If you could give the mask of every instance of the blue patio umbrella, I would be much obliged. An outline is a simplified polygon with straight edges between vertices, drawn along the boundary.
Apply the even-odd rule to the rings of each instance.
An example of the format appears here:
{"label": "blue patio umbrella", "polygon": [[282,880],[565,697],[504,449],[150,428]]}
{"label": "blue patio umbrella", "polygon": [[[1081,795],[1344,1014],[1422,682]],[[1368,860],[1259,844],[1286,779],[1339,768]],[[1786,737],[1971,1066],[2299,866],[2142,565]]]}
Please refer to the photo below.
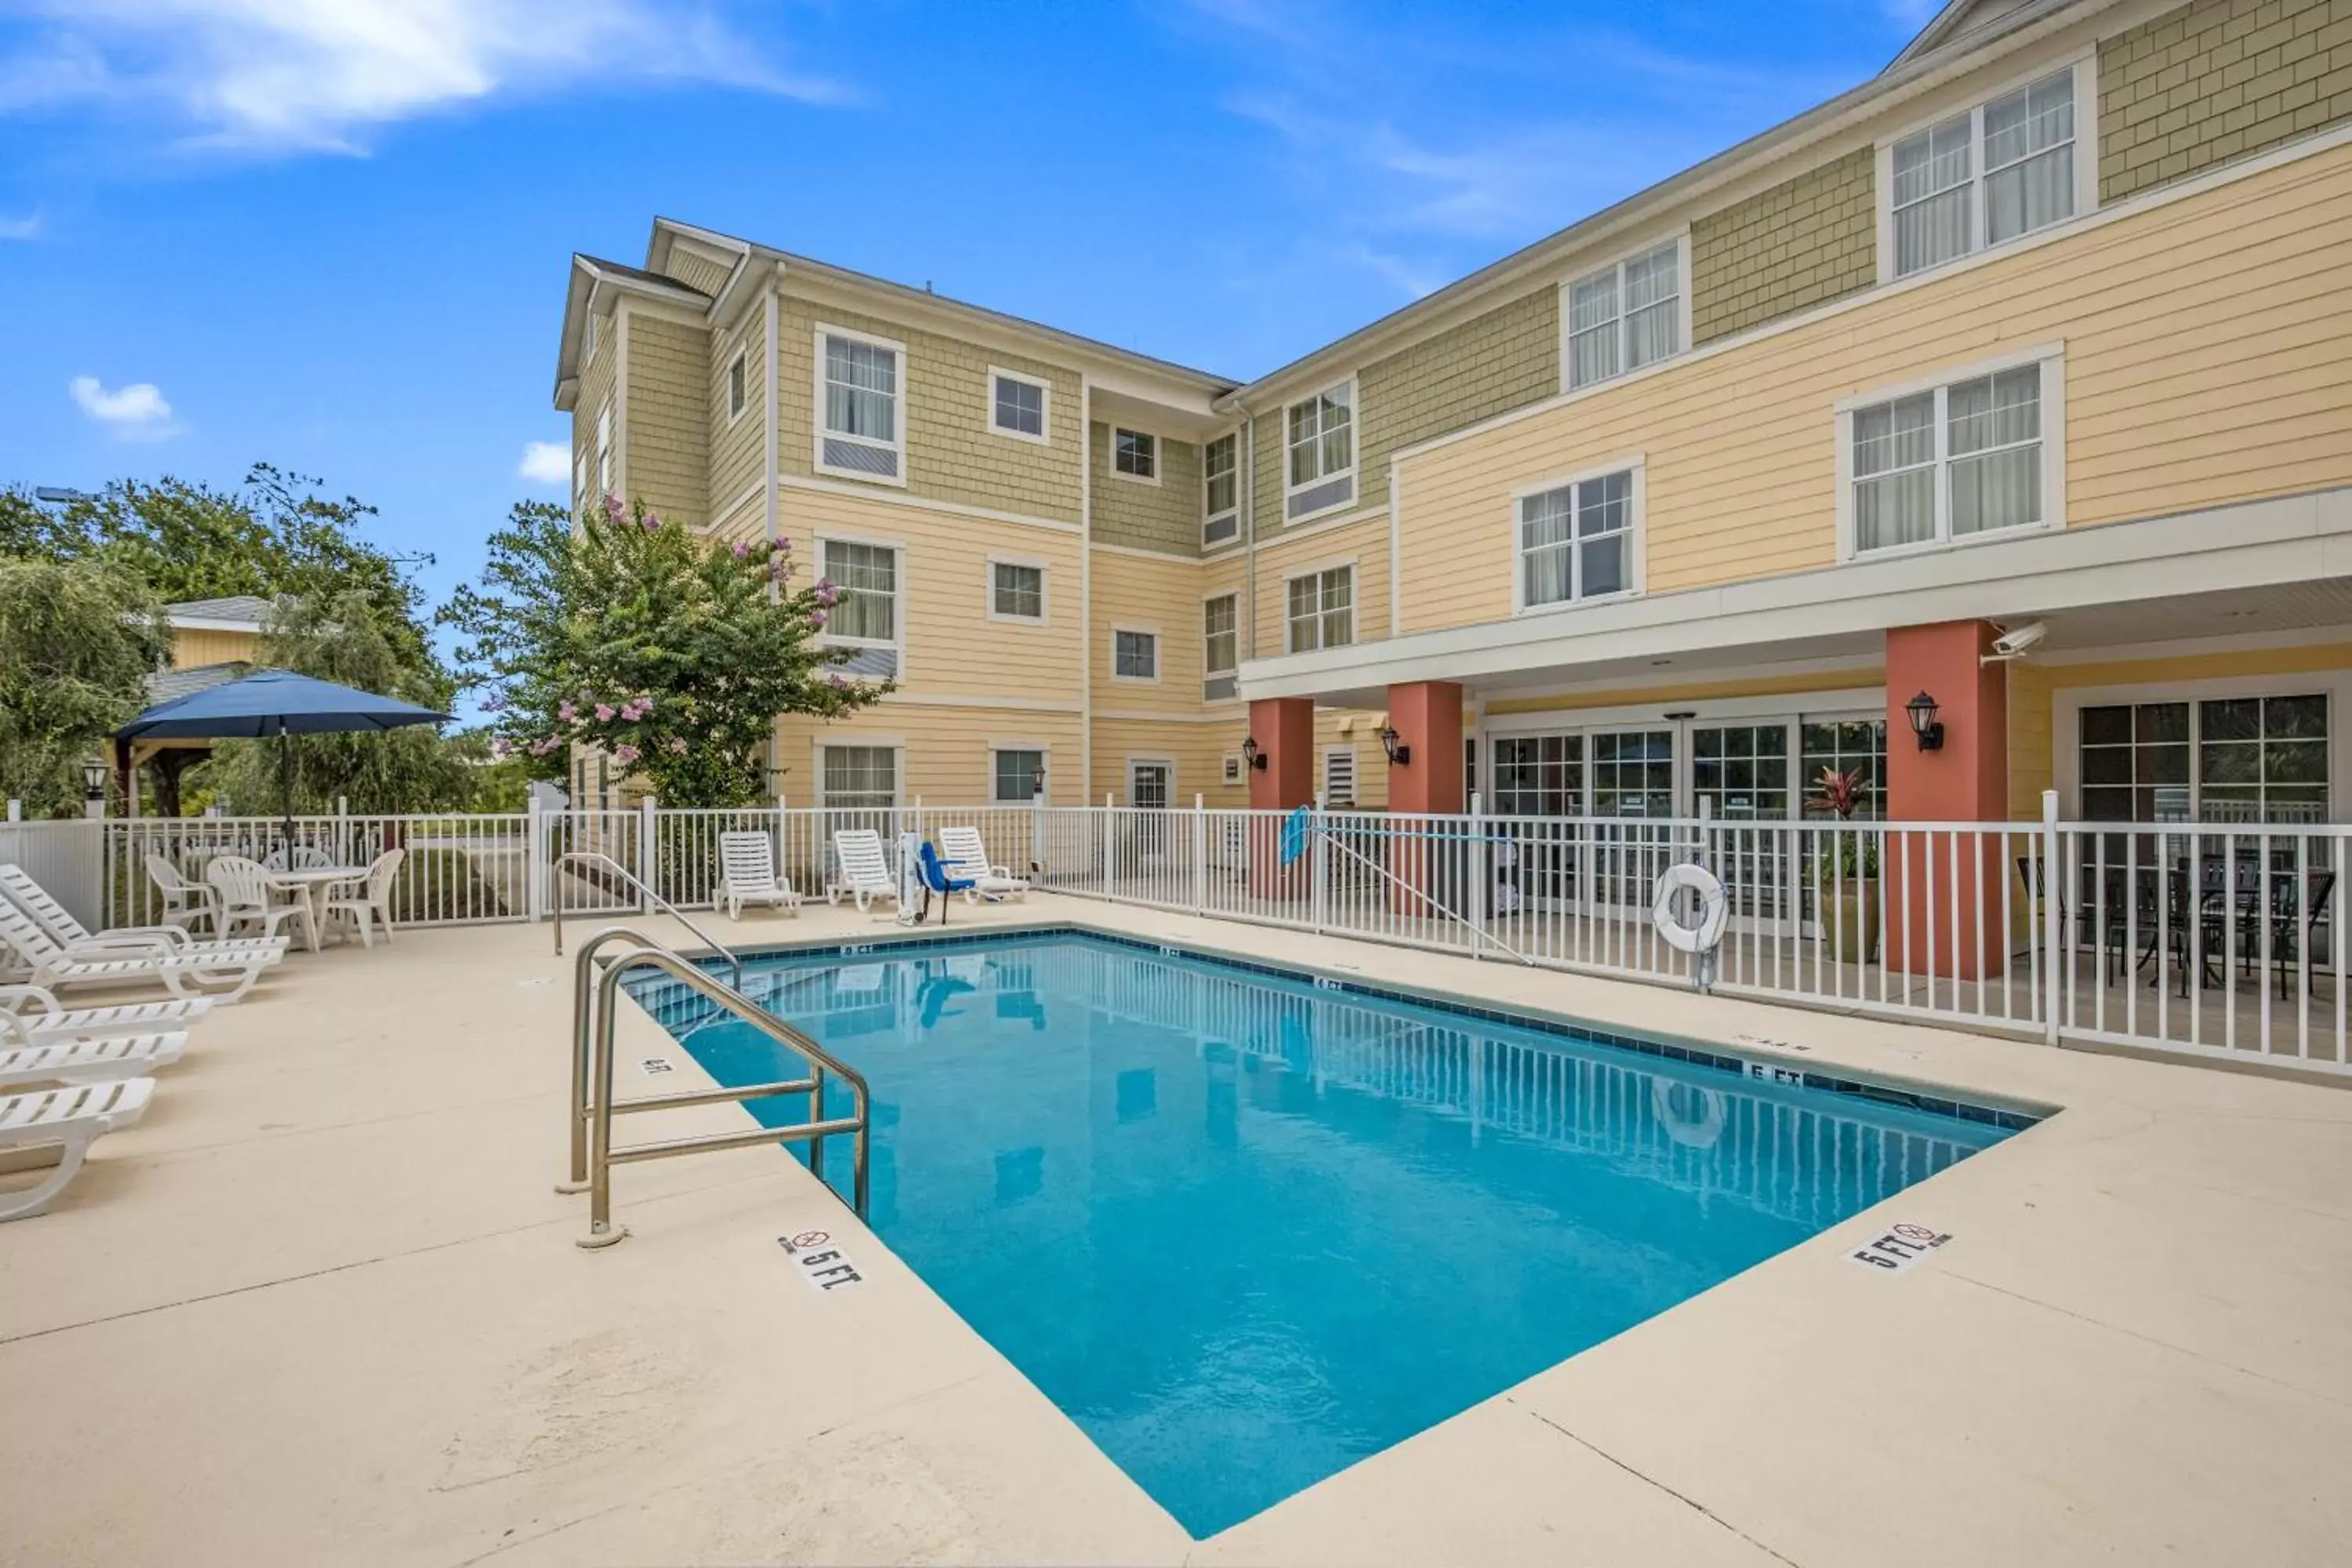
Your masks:
{"label": "blue patio umbrella", "polygon": [[391,698],[280,669],[261,669],[240,679],[155,705],[142,712],[117,731],[116,740],[125,744],[135,740],[262,738],[274,735],[279,738],[287,845],[292,842],[290,735],[310,733],[386,731],[416,724],[446,722],[451,716]]}

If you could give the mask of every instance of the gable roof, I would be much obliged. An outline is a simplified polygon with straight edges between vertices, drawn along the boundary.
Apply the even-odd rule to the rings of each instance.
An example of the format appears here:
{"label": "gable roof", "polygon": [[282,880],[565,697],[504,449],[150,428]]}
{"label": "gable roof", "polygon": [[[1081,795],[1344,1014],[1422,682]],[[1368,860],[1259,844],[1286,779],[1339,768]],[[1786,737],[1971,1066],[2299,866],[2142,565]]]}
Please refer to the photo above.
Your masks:
{"label": "gable roof", "polygon": [[274,603],[267,597],[256,595],[233,595],[222,597],[171,603],[163,607],[168,622],[176,626],[229,630],[248,629],[259,631]]}

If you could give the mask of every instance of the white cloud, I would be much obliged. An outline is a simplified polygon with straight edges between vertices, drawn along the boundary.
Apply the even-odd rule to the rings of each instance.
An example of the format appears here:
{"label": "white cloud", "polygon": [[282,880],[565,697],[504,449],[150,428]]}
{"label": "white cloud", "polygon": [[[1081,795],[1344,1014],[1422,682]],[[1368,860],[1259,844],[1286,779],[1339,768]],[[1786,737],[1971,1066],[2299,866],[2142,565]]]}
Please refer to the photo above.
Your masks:
{"label": "white cloud", "polygon": [[542,441],[526,442],[518,469],[520,478],[541,485],[560,485],[567,483],[570,478],[571,459],[569,448],[561,443]]}
{"label": "white cloud", "polygon": [[73,399],[89,416],[119,435],[134,438],[155,438],[173,434],[177,429],[171,406],[152,383],[133,383],[109,392],[94,375],[75,376],[68,385]]}
{"label": "white cloud", "polygon": [[26,0],[25,7],[47,25],[37,45],[0,62],[0,110],[51,109],[81,101],[162,110],[201,143],[264,150],[362,151],[372,129],[467,105],[593,83],[604,89],[709,82],[815,101],[839,100],[841,88],[775,67],[708,6],[667,7],[650,0]]}
{"label": "white cloud", "polygon": [[13,240],[23,241],[38,237],[43,230],[43,215],[37,210],[21,218],[0,218],[0,241]]}

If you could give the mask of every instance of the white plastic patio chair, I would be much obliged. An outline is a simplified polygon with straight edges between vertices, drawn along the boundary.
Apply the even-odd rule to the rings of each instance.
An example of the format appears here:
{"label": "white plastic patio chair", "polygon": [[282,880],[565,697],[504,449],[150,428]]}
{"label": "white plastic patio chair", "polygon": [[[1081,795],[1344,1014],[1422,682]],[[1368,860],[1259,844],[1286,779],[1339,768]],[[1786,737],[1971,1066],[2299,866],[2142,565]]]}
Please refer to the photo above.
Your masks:
{"label": "white plastic patio chair", "polygon": [[100,950],[99,956],[71,952],[55,941],[14,903],[0,898],[0,947],[6,949],[31,984],[53,991],[78,985],[129,986],[145,983],[160,984],[179,998],[201,997],[225,1004],[243,998],[265,970],[281,962],[282,953],[258,949],[242,952],[166,952],[160,948]]}
{"label": "white plastic patio chair", "polygon": [[0,1044],[32,1046],[71,1041],[138,1036],[162,1030],[183,1030],[204,1016],[214,1005],[208,996],[80,1008],[65,1008],[53,992],[38,985],[0,985]]}
{"label": "white plastic patio chair", "polygon": [[146,870],[164,900],[163,921],[192,931],[199,921],[209,921],[216,936],[220,931],[216,893],[202,881],[188,881],[178,866],[161,854],[151,853],[145,857]]}
{"label": "white plastic patio chair", "polygon": [[156,1080],[149,1077],[112,1082],[66,1086],[0,1097],[0,1152],[61,1144],[58,1164],[40,1183],[21,1193],[0,1194],[0,1222],[40,1215],[78,1174],[90,1144],[98,1136],[137,1121],[152,1099]]}
{"label": "white plastic patio chair", "polygon": [[836,879],[827,889],[828,903],[837,903],[844,895],[853,898],[861,913],[869,911],[876,901],[886,900],[895,907],[898,900],[898,890],[888,867],[877,829],[836,829],[833,835],[837,866]]}
{"label": "white plastic patio chair", "polygon": [[363,947],[372,947],[373,934],[379,921],[388,943],[393,939],[392,890],[406,852],[404,847],[396,847],[383,852],[371,864],[364,877],[331,883],[326,890],[325,914],[327,925],[332,927],[341,916],[356,924]]}
{"label": "white plastic patio chair", "polygon": [[244,857],[224,856],[216,858],[206,867],[206,880],[220,895],[219,922],[224,932],[232,932],[247,921],[260,925],[265,934],[277,938],[280,923],[292,919],[305,931],[306,945],[315,952],[319,944],[315,909],[307,889],[278,889],[270,882],[268,868]]}
{"label": "white plastic patio chair", "polygon": [[1024,898],[1029,886],[1028,880],[1014,876],[1008,868],[990,864],[981,830],[975,826],[948,826],[939,829],[940,856],[950,876],[969,880],[974,885],[964,891],[968,903]]}
{"label": "white plastic patio chair", "polygon": [[0,1048],[0,1090],[14,1091],[43,1083],[96,1083],[149,1075],[153,1068],[178,1061],[185,1048],[186,1036],[181,1032]]}
{"label": "white plastic patio chair", "polygon": [[194,938],[183,927],[173,924],[113,928],[93,933],[18,866],[0,866],[0,897],[12,900],[68,952],[100,957],[116,950],[159,951],[170,953],[239,954],[258,950],[283,953],[288,942],[283,937]]}
{"label": "white plastic patio chair", "polygon": [[727,831],[719,835],[722,875],[721,899],[730,920],[738,919],[745,905],[777,907],[796,912],[803,900],[787,880],[779,879],[775,869],[773,843],[768,833],[758,831]]}

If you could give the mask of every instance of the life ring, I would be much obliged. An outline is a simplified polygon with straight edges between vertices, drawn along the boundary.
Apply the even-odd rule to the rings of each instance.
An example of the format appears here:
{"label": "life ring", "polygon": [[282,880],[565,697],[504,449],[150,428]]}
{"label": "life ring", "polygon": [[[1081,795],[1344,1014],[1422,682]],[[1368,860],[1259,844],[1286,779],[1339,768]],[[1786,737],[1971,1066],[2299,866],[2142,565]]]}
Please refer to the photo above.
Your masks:
{"label": "life ring", "polygon": [[[1682,1146],[1702,1150],[1713,1148],[1726,1127],[1727,1105],[1720,1091],[1655,1078],[1652,1079],[1654,1112],[1672,1140]],[[1700,1114],[1696,1121],[1681,1117],[1675,1104],[1676,1090],[1698,1094]]]}
{"label": "life ring", "polygon": [[[1685,954],[1711,951],[1718,943],[1727,921],[1727,903],[1722,884],[1713,873],[1696,863],[1680,862],[1666,867],[1658,879],[1653,913],[1654,926],[1668,944]],[[1702,901],[1702,915],[1696,927],[1684,924],[1678,908],[1680,893],[1686,889],[1697,891]]]}

